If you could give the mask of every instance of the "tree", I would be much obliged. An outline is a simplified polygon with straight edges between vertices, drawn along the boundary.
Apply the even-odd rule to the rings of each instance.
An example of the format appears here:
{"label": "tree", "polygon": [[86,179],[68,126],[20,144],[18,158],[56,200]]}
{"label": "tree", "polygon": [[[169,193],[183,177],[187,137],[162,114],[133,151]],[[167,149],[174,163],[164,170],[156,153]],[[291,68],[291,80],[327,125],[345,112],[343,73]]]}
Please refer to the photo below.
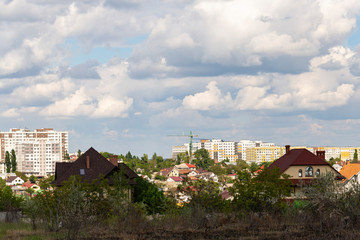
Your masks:
{"label": "tree", "polygon": [[354,154],[353,159],[353,163],[358,163],[358,153],[356,148]]}
{"label": "tree", "polygon": [[11,151],[11,157],[10,155],[11,161],[11,168],[12,168],[11,170],[14,174],[17,168],[16,156],[15,151],[13,148]]}
{"label": "tree", "polygon": [[32,174],[29,178],[29,181],[32,183],[36,183],[37,178],[33,175]]}
{"label": "tree", "polygon": [[208,170],[210,166],[214,165],[214,160],[209,157],[209,152],[205,149],[202,148],[195,151],[194,155],[195,159],[193,161],[198,168],[202,168],[206,170]]}
{"label": "tree", "polygon": [[78,159],[82,154],[82,153],[80,149],[78,149],[77,154]]}
{"label": "tree", "polygon": [[154,184],[147,181],[142,178],[137,178],[135,187],[134,192],[134,198],[135,202],[137,202],[145,204],[145,208],[148,214],[163,213],[166,211],[167,207],[167,201],[162,191],[160,191],[158,187]]}
{"label": "tree", "polygon": [[8,151],[6,151],[5,156],[5,160],[6,172],[9,173],[10,173],[11,169],[11,164],[10,155]]}
{"label": "tree", "polygon": [[68,152],[66,151],[65,150],[64,159],[66,160],[70,160],[70,157]]}
{"label": "tree", "polygon": [[283,174],[282,175],[279,168],[271,169],[266,168],[254,177],[248,171],[244,170],[238,172],[238,176],[231,190],[232,195],[234,196],[233,205],[238,210],[245,212],[249,211],[256,212],[261,212],[274,210],[278,210],[283,204],[282,199],[287,196],[290,196],[291,186],[291,182],[288,175]]}

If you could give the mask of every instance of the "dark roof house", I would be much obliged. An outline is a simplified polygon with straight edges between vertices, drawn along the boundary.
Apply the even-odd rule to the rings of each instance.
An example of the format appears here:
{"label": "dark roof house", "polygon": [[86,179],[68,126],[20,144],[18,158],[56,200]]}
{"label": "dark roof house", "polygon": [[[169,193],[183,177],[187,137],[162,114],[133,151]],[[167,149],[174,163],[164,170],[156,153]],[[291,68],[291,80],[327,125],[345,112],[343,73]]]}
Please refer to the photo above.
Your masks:
{"label": "dark roof house", "polygon": [[115,158],[108,160],[99,153],[92,147],[84,153],[74,162],[60,162],[56,163],[55,175],[55,179],[52,183],[58,186],[62,186],[63,182],[67,180],[72,176],[80,176],[82,180],[91,183],[92,181],[97,179],[101,176],[108,180],[110,185],[113,184],[111,177],[116,172],[122,171],[128,180],[130,185],[135,185],[135,180],[138,176],[134,171],[129,168],[126,164],[122,163],[118,163],[117,158]]}
{"label": "dark roof house", "polygon": [[325,151],[318,151],[314,154],[306,149],[294,149],[290,150],[290,146],[288,145],[284,147],[286,148],[286,153],[281,157],[270,165],[269,169],[279,168],[281,173],[289,175],[290,179],[293,184],[294,190],[293,194],[296,195],[302,192],[302,186],[310,184],[318,177],[324,174],[329,173],[333,174],[335,180],[339,181],[344,179],[346,177],[343,176],[328,163],[325,159]]}

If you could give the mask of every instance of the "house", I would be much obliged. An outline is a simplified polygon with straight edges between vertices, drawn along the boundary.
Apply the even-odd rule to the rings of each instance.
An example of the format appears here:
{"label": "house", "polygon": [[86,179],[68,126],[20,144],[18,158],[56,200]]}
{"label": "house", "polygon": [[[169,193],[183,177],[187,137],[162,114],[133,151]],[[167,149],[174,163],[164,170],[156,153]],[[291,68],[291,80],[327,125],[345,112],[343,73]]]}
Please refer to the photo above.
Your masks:
{"label": "house", "polygon": [[118,163],[118,158],[112,158],[108,160],[99,153],[92,147],[84,153],[74,162],[57,162],[56,165],[55,175],[55,179],[52,183],[57,186],[63,186],[64,181],[68,180],[71,176],[80,176],[81,180],[85,182],[91,183],[96,180],[101,176],[108,181],[109,185],[112,185],[113,183],[112,177],[115,173],[120,172],[125,176],[128,182],[131,187],[129,193],[131,198],[131,188],[136,184],[135,180],[139,176],[124,163]]}
{"label": "house", "polygon": [[183,182],[183,178],[174,176],[170,177],[167,179],[167,182],[174,183],[178,183],[179,184]]}
{"label": "house", "polygon": [[31,183],[28,179],[28,181],[23,183],[22,186],[23,188],[28,189],[30,188],[34,190],[35,192],[40,190],[40,188],[37,184]]}
{"label": "house", "polygon": [[226,177],[230,179],[235,180],[237,176],[237,173],[234,173],[226,175]]}
{"label": "house", "polygon": [[14,176],[9,176],[6,180],[6,185],[8,186],[21,185],[24,183],[24,179],[23,181],[20,177]]}
{"label": "house", "polygon": [[289,178],[292,182],[293,192],[292,191],[293,196],[298,196],[302,195],[303,191],[303,186],[311,184],[318,177],[329,172],[333,174],[335,179],[341,183],[341,179],[342,180],[346,178],[343,176],[330,165],[325,159],[325,151],[317,151],[316,155],[312,153],[306,149],[294,149],[290,150],[290,145],[285,146],[286,151],[285,155],[284,155],[270,165],[269,168],[270,169],[278,168],[282,174],[286,174],[290,176]]}
{"label": "house", "polygon": [[177,168],[173,167],[170,167],[172,168],[165,168],[160,170],[158,174],[162,176],[169,177],[173,176],[177,176],[178,178],[179,174],[179,170]]}
{"label": "house", "polygon": [[185,164],[188,168],[190,170],[196,170],[196,166],[192,164],[185,163]]}
{"label": "house", "polygon": [[199,174],[199,179],[207,181],[210,180],[216,182],[218,182],[218,178],[217,175],[211,172],[203,172]]}
{"label": "house", "polygon": [[354,184],[360,184],[360,163],[346,163],[348,164],[344,165],[342,169],[340,170],[340,174],[341,174],[346,178],[344,181],[344,186],[346,190],[348,190],[352,188]]}

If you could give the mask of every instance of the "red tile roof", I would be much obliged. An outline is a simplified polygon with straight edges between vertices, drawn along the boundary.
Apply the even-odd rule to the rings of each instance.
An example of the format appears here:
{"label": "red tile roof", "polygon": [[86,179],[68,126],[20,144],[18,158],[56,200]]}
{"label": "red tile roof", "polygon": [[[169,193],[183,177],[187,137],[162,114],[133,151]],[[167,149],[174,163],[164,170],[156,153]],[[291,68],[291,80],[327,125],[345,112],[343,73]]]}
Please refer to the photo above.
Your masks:
{"label": "red tile roof", "polygon": [[315,165],[328,165],[330,166],[325,160],[320,157],[317,156],[306,149],[292,149],[286,154],[281,157],[270,165],[269,168],[270,169],[277,167],[280,168],[281,172],[283,172],[289,168],[291,166]]}
{"label": "red tile roof", "polygon": [[176,182],[182,182],[183,180],[183,178],[174,176],[170,177],[172,179]]}
{"label": "red tile roof", "polygon": [[190,168],[196,168],[196,166],[192,164],[184,163]]}

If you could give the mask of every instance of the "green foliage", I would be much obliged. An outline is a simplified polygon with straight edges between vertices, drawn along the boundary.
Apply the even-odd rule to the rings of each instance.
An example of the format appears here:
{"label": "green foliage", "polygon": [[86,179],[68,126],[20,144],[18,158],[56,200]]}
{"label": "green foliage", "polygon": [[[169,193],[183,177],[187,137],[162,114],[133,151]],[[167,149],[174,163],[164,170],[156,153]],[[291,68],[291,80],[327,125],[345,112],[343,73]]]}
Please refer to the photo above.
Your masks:
{"label": "green foliage", "polygon": [[0,189],[0,211],[10,211],[14,210],[19,209],[23,200],[22,198],[17,196],[14,194],[9,186],[6,186]]}
{"label": "green foliage", "polygon": [[201,168],[207,170],[209,169],[209,167],[214,165],[214,160],[209,157],[209,152],[205,149],[202,148],[195,151],[194,155],[195,159],[194,158],[193,163],[199,168]]}
{"label": "green foliage", "polygon": [[353,163],[358,163],[358,153],[356,148],[353,156]]}
{"label": "green foliage", "polygon": [[42,189],[46,189],[44,190],[50,189],[51,183],[52,182],[55,180],[55,175],[51,175],[51,176],[46,177],[48,178],[40,179],[39,182],[39,187]]}
{"label": "green foliage", "polygon": [[0,178],[0,190],[2,190],[6,185],[6,181],[4,179]]}
{"label": "green foliage", "polygon": [[78,149],[77,154],[78,159],[82,154],[82,153],[80,149]]}
{"label": "green foliage", "polygon": [[162,191],[160,191],[158,187],[154,184],[147,181],[142,178],[138,178],[137,180],[136,178],[136,184],[137,183],[134,190],[134,198],[135,202],[137,202],[145,204],[145,208],[148,214],[163,213],[167,210],[167,200]]}
{"label": "green foliage", "polygon": [[246,212],[247,211],[257,212],[270,211],[281,207],[283,198],[290,195],[291,187],[291,183],[288,179],[289,176],[283,175],[281,174],[279,169],[265,169],[253,178],[248,171],[242,171],[238,172],[238,177],[235,182],[231,190],[232,194],[234,197],[233,204],[236,209]]}
{"label": "green foliage", "polygon": [[8,151],[6,151],[5,156],[5,162],[6,172],[9,173],[10,173],[11,169],[11,164],[10,155]]}
{"label": "green foliage", "polygon": [[15,172],[16,176],[20,177],[25,183],[28,179],[28,178],[24,173],[17,171]]}
{"label": "green foliage", "polygon": [[335,164],[340,161],[342,160],[339,158],[335,158],[331,157],[328,161],[328,162],[331,166]]}
{"label": "green foliage", "polygon": [[16,171],[17,167],[16,156],[15,151],[13,148],[11,151],[11,157],[10,155],[11,161],[11,170],[14,174]]}
{"label": "green foliage", "polygon": [[189,206],[193,208],[201,208],[208,212],[219,211],[223,210],[227,203],[221,197],[220,184],[213,181],[197,180],[199,181],[186,182],[180,187],[181,191],[191,196],[191,200]]}
{"label": "green foliage", "polygon": [[164,181],[168,178],[164,177],[166,176],[158,175],[159,174],[155,175],[155,179],[157,180]]}
{"label": "green foliage", "polygon": [[29,181],[32,183],[36,183],[37,178],[33,175],[32,174],[29,178]]}
{"label": "green foliage", "polygon": [[69,151],[65,151],[64,158],[66,160],[70,160],[70,156],[68,152]]}

